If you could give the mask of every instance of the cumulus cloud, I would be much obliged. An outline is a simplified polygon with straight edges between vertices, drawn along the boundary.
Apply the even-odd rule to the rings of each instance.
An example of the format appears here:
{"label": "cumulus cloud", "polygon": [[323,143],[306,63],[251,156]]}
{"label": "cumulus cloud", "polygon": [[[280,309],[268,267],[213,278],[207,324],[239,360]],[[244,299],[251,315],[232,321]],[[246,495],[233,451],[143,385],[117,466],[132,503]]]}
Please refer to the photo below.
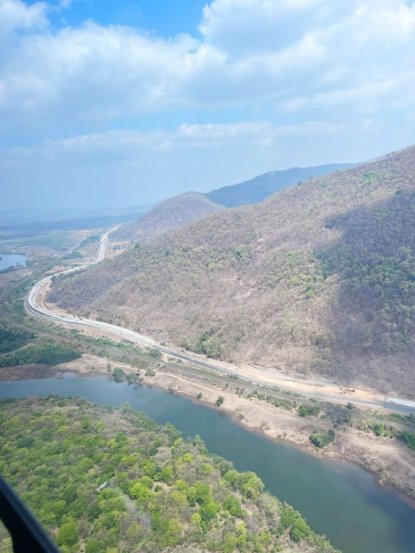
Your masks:
{"label": "cumulus cloud", "polygon": [[[291,111],[346,105],[350,111],[362,99],[361,109],[380,111],[387,105],[406,105],[415,91],[413,55],[415,48],[415,6],[402,0],[342,0],[335,2],[323,0],[214,0],[204,8],[200,24],[201,39],[184,34],[169,38],[154,37],[124,26],[103,26],[90,21],[79,26],[50,30],[47,18],[51,6],[42,2],[27,5],[20,0],[0,0],[0,35],[5,40],[0,61],[0,111],[4,131],[17,125],[30,128],[67,128],[75,123],[90,125],[175,109],[223,109],[230,105],[237,105],[249,111],[255,110],[264,118]],[[394,82],[405,82],[405,86],[393,86]]]}
{"label": "cumulus cloud", "polygon": [[[333,161],[357,161],[412,143],[415,99],[415,3],[401,0],[211,0],[200,15],[199,34],[180,34],[171,37],[155,36],[132,27],[88,21],[78,25],[57,27],[52,14],[70,7],[70,0],[26,3],[21,0],[0,0],[0,144],[16,147],[0,149],[0,174],[8,186],[9,204],[16,188],[15,202],[26,196],[30,202],[47,190],[68,191],[68,199],[78,186],[80,197],[89,186],[101,192],[92,199],[114,196],[114,182],[125,197],[149,199],[157,187],[159,197],[194,188],[204,190],[244,179],[264,171],[298,164],[309,165]],[[178,123],[175,129],[167,131],[159,121]],[[136,131],[142,127],[153,129],[148,131]]]}
{"label": "cumulus cloud", "polygon": [[20,37],[17,47],[13,47],[0,65],[1,83],[0,106],[17,111],[25,122],[32,119],[37,122],[44,117],[66,121],[65,117],[88,121],[113,119],[120,115],[161,109],[170,103],[173,97],[177,103],[177,80],[181,65],[185,69],[185,56],[192,47],[194,41],[188,37],[182,37],[169,41],[156,40],[143,36],[128,28],[120,27],[103,27],[87,21],[82,27],[63,29],[57,33],[47,32],[40,35]]}
{"label": "cumulus cloud", "polygon": [[5,39],[15,32],[30,31],[36,31],[48,26],[47,11],[47,4],[43,2],[38,2],[30,6],[19,0],[0,0],[0,38]]}
{"label": "cumulus cloud", "polygon": [[277,2],[273,0],[216,0],[205,6],[203,13],[203,18],[199,26],[200,31],[208,43],[213,44],[238,57],[254,51],[265,52],[272,50],[284,48],[296,42],[300,42],[309,29],[318,22],[321,24],[321,19],[324,14],[324,7],[327,3],[322,0],[281,0]]}

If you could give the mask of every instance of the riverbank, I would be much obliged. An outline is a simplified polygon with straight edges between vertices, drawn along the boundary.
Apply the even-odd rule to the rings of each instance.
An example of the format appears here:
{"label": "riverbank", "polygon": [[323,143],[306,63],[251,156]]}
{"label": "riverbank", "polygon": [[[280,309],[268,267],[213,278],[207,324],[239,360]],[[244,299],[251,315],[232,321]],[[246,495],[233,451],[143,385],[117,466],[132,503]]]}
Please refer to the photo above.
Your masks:
{"label": "riverbank", "polygon": [[[310,443],[309,436],[314,431],[324,434],[331,428],[330,422],[314,417],[300,417],[295,412],[283,410],[257,398],[245,399],[223,387],[210,386],[206,383],[195,382],[195,379],[160,371],[153,377],[144,377],[143,384],[158,387],[189,398],[193,401],[200,401],[211,408],[218,409],[228,415],[236,422],[245,428],[277,443],[287,443],[299,447],[311,455],[322,458],[340,459],[357,464],[374,474],[379,484],[383,486],[392,486],[407,496],[411,504],[415,506],[415,454],[402,444],[394,440],[380,437],[349,427],[336,428],[336,441],[322,449],[318,449]],[[215,404],[219,394],[225,399],[219,408]],[[195,399],[199,393],[204,394],[200,400]]]}
{"label": "riverbank", "polygon": [[[309,442],[309,437],[312,432],[326,433],[331,427],[331,421],[318,417],[301,417],[294,411],[283,410],[255,397],[247,398],[239,393],[243,383],[196,372],[180,363],[170,363],[160,362],[156,371],[145,372],[141,370],[140,383],[166,390],[171,393],[187,397],[193,401],[224,412],[240,425],[247,429],[275,442],[292,444],[317,457],[329,459],[340,459],[357,464],[373,473],[380,485],[393,487],[406,495],[415,506],[415,453],[399,442],[388,438],[384,438],[347,426],[336,427],[336,441],[319,451]],[[109,375],[108,363],[106,359],[86,354],[79,359],[56,367],[22,367],[2,369],[0,373],[0,380],[19,380],[57,376],[70,372],[83,376]],[[122,368],[126,374],[134,373],[138,370],[125,363],[117,363],[118,367]],[[223,403],[219,408],[215,404],[219,396],[223,397]]]}

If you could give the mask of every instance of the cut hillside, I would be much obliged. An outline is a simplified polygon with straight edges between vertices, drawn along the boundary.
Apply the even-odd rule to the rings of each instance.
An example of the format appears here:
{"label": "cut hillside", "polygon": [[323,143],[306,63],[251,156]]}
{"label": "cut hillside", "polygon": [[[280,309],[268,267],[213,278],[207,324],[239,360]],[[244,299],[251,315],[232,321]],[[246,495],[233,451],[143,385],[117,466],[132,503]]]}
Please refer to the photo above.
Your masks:
{"label": "cut hillside", "polygon": [[219,212],[146,246],[138,246],[115,259],[76,276],[56,280],[49,299],[64,308],[130,327],[161,340],[228,361],[255,363],[289,371],[327,375],[340,383],[368,384],[384,391],[415,397],[415,372],[413,366],[415,347],[415,146],[348,170],[311,180],[281,192],[259,204]]}
{"label": "cut hillside", "polygon": [[354,164],[328,164],[319,166],[302,168],[297,167],[284,170],[267,172],[252,179],[234,185],[222,187],[214,190],[205,195],[212,201],[227,207],[236,207],[260,202],[284,188],[295,185],[300,182],[313,177],[322,176],[338,170],[343,170],[352,167]]}
{"label": "cut hillside", "polygon": [[203,194],[188,192],[168,199],[158,204],[136,222],[132,224],[122,226],[117,231],[112,234],[112,238],[116,240],[130,240],[142,243],[147,242],[163,234],[167,233],[184,226],[194,221],[201,219],[214,212],[223,208],[214,203]]}

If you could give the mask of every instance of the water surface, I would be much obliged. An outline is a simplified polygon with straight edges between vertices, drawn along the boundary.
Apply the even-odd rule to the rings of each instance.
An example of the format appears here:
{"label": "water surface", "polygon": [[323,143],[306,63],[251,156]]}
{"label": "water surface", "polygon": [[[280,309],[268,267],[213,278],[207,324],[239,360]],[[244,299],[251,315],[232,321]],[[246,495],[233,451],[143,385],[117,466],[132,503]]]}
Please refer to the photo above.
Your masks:
{"label": "water surface", "polygon": [[0,253],[0,271],[5,269],[19,265],[24,266],[26,265],[26,256],[21,254],[4,254]]}
{"label": "water surface", "polygon": [[186,436],[200,435],[211,452],[231,460],[238,470],[253,470],[261,477],[269,491],[298,509],[316,532],[326,534],[335,546],[345,553],[415,553],[415,510],[395,491],[379,487],[372,475],[360,467],[346,462],[318,459],[292,446],[276,444],[262,437],[243,429],[224,414],[155,388],[130,386],[126,383],[116,383],[103,377],[93,378],[83,378],[71,376],[60,379],[44,379],[13,382],[0,382],[0,398],[53,394],[79,396],[101,404],[118,406],[125,402],[160,423],[172,422]]}

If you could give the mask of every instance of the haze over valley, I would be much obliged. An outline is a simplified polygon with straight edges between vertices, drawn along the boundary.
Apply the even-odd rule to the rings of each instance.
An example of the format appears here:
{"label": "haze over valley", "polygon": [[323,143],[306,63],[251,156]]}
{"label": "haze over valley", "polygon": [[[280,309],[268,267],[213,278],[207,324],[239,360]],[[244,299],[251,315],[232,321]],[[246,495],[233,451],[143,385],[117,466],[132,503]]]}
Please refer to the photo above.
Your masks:
{"label": "haze over valley", "polygon": [[226,0],[98,2],[81,0],[0,0],[0,383],[0,553],[33,551],[59,553],[413,553],[415,534],[415,92],[413,53],[415,49],[415,3],[408,0],[341,0]]}

